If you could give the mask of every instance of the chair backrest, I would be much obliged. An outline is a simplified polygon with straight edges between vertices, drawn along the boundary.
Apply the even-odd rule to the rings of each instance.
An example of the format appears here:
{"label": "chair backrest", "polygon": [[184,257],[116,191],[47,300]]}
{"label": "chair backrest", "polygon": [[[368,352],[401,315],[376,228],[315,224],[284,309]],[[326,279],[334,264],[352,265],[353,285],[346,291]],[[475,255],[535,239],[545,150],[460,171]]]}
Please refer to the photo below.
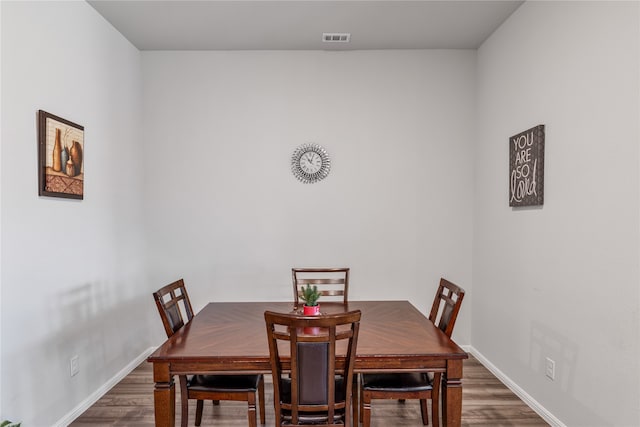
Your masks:
{"label": "chair backrest", "polygon": [[[353,373],[361,312],[357,310],[344,313],[313,316],[277,313],[268,311],[264,313],[268,337],[274,389],[274,404],[277,419],[285,419],[292,426],[307,422],[323,423],[329,425],[350,424]],[[290,362],[290,376],[282,375]],[[285,344],[279,347],[278,342]]]}
{"label": "chair backrest", "polygon": [[327,297],[343,297],[341,299],[344,304],[348,303],[349,268],[292,268],[292,274],[294,298],[295,307],[299,305],[299,297],[302,293],[301,289],[308,284],[312,285],[317,285],[321,295],[320,304]]}
{"label": "chair backrest", "polygon": [[153,294],[157,307],[161,316],[167,337],[170,337],[192,319],[193,315],[193,310],[182,278],[179,280],[161,288]]}
{"label": "chair backrest", "polygon": [[432,307],[429,317],[431,321],[449,337],[451,337],[457,318],[465,292],[462,288],[450,282],[443,278],[441,278],[439,286]]}

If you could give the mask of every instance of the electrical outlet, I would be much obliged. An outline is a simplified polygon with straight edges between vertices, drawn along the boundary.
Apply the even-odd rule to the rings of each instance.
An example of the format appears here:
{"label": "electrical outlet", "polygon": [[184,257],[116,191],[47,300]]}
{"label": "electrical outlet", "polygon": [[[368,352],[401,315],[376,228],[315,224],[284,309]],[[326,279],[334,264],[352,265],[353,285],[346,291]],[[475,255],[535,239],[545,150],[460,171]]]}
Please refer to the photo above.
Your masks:
{"label": "electrical outlet", "polygon": [[545,361],[545,373],[548,378],[552,380],[555,380],[555,361],[547,357]]}
{"label": "electrical outlet", "polygon": [[72,377],[79,373],[79,357],[80,356],[76,355],[70,358],[70,376]]}

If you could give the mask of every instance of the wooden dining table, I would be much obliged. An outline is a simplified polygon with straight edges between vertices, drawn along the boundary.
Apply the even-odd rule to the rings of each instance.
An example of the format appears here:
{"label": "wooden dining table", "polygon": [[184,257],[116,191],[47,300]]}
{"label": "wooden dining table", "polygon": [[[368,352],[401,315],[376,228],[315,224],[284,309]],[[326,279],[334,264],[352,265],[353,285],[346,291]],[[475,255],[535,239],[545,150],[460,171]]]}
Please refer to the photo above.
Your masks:
{"label": "wooden dining table", "polygon": [[[243,374],[271,372],[269,351],[264,316],[266,310],[287,313],[299,310],[290,302],[214,302],[208,304],[187,324],[153,352],[147,360],[153,364],[155,421],[157,426],[175,426],[175,375],[217,373]],[[444,426],[461,426],[463,360],[469,356],[408,301],[353,301],[346,304],[321,302],[321,314],[357,310],[362,312],[354,372],[382,372],[423,371],[443,373],[442,416]]]}

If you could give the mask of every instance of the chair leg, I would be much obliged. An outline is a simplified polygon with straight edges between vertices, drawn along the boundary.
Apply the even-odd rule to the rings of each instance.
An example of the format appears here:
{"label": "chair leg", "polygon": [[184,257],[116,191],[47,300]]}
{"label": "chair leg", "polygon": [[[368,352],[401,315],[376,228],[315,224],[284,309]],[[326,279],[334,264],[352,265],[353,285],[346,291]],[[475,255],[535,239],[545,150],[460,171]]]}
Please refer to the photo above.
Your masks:
{"label": "chair leg", "polygon": [[195,426],[200,426],[201,424],[203,409],[203,400],[197,400],[196,407],[196,415]]}
{"label": "chair leg", "polygon": [[363,423],[364,400],[364,391],[361,387],[360,392],[359,411],[359,422],[362,423]]}
{"label": "chair leg", "polygon": [[264,376],[262,375],[261,374],[260,379],[258,386],[259,401],[260,419],[261,424],[265,424],[265,417],[266,419],[265,410],[265,405]]}
{"label": "chair leg", "polygon": [[257,423],[256,418],[257,417],[256,410],[256,392],[249,392],[247,396],[248,410],[247,414],[248,418],[248,423],[249,427],[257,427]]}
{"label": "chair leg", "polygon": [[359,375],[355,373],[353,377],[352,394],[352,416],[351,420],[354,425],[358,425],[359,421],[359,417],[358,413],[359,407],[359,392],[360,390],[358,384],[358,379]]}
{"label": "chair leg", "polygon": [[428,425],[428,404],[426,399],[420,399],[421,412],[423,425]]}
{"label": "chair leg", "polygon": [[180,386],[181,402],[181,427],[188,427],[188,398],[187,377],[183,375],[179,377]]}

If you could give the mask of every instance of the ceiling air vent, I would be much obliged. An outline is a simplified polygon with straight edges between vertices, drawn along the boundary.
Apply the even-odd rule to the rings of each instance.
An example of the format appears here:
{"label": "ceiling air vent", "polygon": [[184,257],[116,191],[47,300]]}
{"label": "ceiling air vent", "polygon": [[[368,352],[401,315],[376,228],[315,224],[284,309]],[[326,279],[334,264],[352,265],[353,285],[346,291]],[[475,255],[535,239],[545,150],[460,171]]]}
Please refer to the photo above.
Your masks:
{"label": "ceiling air vent", "polygon": [[323,33],[323,42],[328,43],[348,43],[350,40],[350,33]]}

